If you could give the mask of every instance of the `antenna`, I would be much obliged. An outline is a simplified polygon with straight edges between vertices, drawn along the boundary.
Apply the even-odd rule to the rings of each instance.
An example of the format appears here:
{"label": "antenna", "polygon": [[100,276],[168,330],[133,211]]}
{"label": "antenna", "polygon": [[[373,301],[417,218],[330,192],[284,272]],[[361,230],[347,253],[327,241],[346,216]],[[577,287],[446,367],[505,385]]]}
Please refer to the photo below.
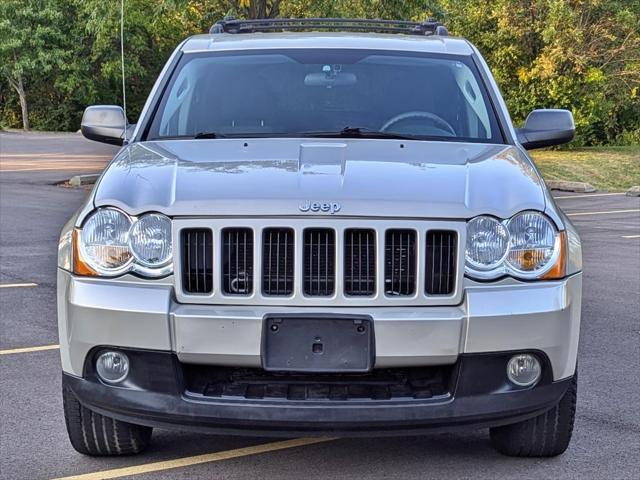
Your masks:
{"label": "antenna", "polygon": [[[125,73],[124,45],[124,0],[121,0],[121,5],[120,32],[121,59],[122,90],[123,108],[125,118],[125,122],[128,123],[127,117],[126,96]],[[125,125],[125,136],[126,134],[126,129],[127,125]]]}

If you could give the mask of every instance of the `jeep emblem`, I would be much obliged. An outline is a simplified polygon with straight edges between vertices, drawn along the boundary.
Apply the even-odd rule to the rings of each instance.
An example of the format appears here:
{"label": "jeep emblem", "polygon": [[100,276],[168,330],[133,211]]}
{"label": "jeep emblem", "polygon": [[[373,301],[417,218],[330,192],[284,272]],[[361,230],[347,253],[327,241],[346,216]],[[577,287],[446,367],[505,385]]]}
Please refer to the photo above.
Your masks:
{"label": "jeep emblem", "polygon": [[340,203],[334,202],[312,202],[307,200],[299,205],[299,210],[303,212],[319,212],[328,213],[333,215],[341,210],[341,206]]}

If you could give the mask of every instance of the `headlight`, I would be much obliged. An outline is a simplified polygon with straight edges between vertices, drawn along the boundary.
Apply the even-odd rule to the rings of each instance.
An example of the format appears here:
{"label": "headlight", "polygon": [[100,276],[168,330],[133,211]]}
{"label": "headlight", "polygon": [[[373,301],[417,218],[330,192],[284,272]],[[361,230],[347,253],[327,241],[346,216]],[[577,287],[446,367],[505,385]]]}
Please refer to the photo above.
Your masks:
{"label": "headlight", "polygon": [[509,253],[507,257],[508,266],[515,272],[521,276],[536,276],[553,263],[554,257],[560,250],[558,243],[560,238],[555,228],[547,218],[537,212],[523,212],[511,218],[507,225],[510,234]]}
{"label": "headlight", "polygon": [[157,214],[148,214],[139,218],[132,228],[130,233],[129,244],[133,255],[138,263],[148,267],[153,267],[165,265],[171,260],[172,251],[171,228],[171,223],[170,219],[163,215]]}
{"label": "headlight", "polygon": [[146,276],[157,277],[172,273],[172,253],[171,220],[164,215],[153,213],[143,215],[139,218],[131,217],[116,208],[102,208],[93,213],[85,222],[82,228],[74,230],[74,272],[81,275],[104,276],[114,276],[133,271]]}
{"label": "headlight", "polygon": [[507,228],[500,222],[492,217],[484,216],[480,216],[469,221],[467,226],[466,259],[467,266],[474,270],[485,271],[490,271],[501,265],[507,255],[509,242],[509,234]]}
{"label": "headlight", "polygon": [[551,279],[564,277],[566,269],[566,237],[564,232],[558,232],[550,220],[540,212],[524,211],[507,220],[502,221],[486,216],[475,217],[467,223],[466,259],[465,272],[468,276],[479,279],[495,279],[505,275],[509,275],[523,279]]}
{"label": "headlight", "polygon": [[131,224],[131,219],[121,211],[114,209],[101,209],[92,215],[85,224],[80,235],[79,250],[85,263],[97,273],[109,275],[117,274],[127,267],[131,259],[131,255],[128,245],[128,237]]}

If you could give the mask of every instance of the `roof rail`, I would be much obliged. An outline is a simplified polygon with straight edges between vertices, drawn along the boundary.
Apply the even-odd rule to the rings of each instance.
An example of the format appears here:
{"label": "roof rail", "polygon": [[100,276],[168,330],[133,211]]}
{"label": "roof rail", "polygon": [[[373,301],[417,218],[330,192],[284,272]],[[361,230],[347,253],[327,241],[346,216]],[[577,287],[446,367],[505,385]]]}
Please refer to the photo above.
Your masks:
{"label": "roof rail", "polygon": [[306,31],[353,31],[383,33],[397,33],[417,35],[437,35],[444,36],[448,35],[447,29],[439,22],[432,18],[422,22],[416,22],[396,20],[365,19],[329,18],[290,18],[242,20],[231,17],[227,17],[212,26],[210,30],[210,34],[227,33],[235,34],[261,32]]}

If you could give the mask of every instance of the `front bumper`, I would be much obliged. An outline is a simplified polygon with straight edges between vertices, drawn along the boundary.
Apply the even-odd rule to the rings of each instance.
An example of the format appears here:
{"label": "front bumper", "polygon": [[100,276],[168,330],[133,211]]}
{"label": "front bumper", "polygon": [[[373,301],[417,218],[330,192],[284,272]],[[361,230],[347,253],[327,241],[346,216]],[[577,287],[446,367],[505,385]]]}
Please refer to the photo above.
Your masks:
{"label": "front bumper", "polygon": [[580,321],[581,297],[581,273],[576,274],[563,280],[527,283],[510,280],[489,284],[477,283],[465,280],[463,302],[458,306],[435,307],[392,307],[356,308],[231,305],[187,305],[176,302],[171,278],[160,281],[141,280],[130,276],[119,279],[76,278],[65,270],[58,269],[58,318],[63,372],[81,378],[87,354],[99,345],[173,352],[181,362],[200,364],[257,368],[261,367],[261,338],[265,316],[273,314],[321,315],[330,314],[366,314],[372,316],[375,332],[375,368],[389,368],[455,364],[463,354],[520,350],[536,350],[544,353],[549,360],[554,381],[571,377],[575,371]]}
{"label": "front bumper", "polygon": [[99,413],[132,423],[156,427],[172,427],[217,433],[230,433],[248,435],[286,436],[295,434],[316,435],[336,434],[353,436],[382,435],[408,435],[441,428],[495,426],[516,422],[542,413],[558,403],[571,380],[553,381],[549,359],[541,352],[535,352],[542,361],[543,376],[536,386],[527,388],[514,387],[506,381],[506,364],[513,352],[462,355],[445,376],[445,389],[423,398],[419,395],[380,399],[320,400],[308,397],[301,400],[271,398],[266,395],[254,398],[246,394],[206,396],[192,392],[194,383],[187,379],[189,367],[180,362],[174,353],[125,350],[130,358],[131,372],[123,387],[106,386],[93,373],[92,360],[99,348],[91,353],[87,362],[84,378],[63,374],[63,386],[71,390],[82,404]]}

